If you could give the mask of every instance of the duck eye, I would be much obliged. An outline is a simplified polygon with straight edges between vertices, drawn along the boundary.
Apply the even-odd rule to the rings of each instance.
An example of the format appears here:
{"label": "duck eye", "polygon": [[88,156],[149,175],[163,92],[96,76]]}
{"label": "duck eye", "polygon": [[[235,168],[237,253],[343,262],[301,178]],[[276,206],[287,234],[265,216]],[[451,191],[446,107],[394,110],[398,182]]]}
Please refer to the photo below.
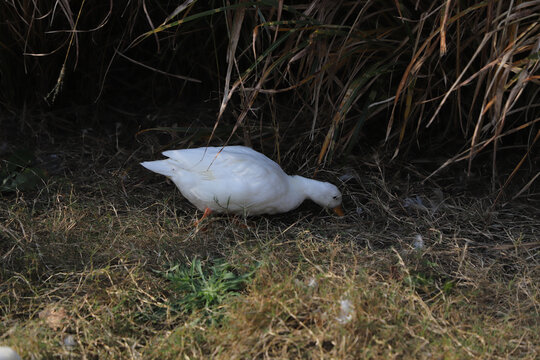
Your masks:
{"label": "duck eye", "polygon": [[338,196],[333,196],[333,199],[336,200],[338,199]]}

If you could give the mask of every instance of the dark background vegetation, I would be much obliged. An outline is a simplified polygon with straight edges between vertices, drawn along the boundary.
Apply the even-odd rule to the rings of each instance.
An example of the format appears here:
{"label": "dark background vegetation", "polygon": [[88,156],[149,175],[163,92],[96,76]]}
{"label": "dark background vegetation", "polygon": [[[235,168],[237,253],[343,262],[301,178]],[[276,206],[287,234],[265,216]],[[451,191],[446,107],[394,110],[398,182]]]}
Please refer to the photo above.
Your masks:
{"label": "dark background vegetation", "polygon": [[410,1],[216,1],[109,1],[97,2],[52,0],[48,1],[5,1],[0,4],[0,94],[3,154],[17,151],[22,143],[39,152],[54,142],[58,151],[65,136],[73,138],[91,130],[128,150],[143,143],[158,145],[153,152],[168,147],[200,146],[205,144],[242,143],[266,152],[283,163],[282,155],[320,167],[352,155],[380,156],[386,162],[416,159],[422,163],[427,175],[451,165],[466,176],[490,176],[494,188],[501,189],[514,170],[523,178],[517,191],[534,185],[539,160],[534,145],[538,137],[539,25],[535,22],[540,6],[536,1],[507,2],[445,1],[428,2]]}

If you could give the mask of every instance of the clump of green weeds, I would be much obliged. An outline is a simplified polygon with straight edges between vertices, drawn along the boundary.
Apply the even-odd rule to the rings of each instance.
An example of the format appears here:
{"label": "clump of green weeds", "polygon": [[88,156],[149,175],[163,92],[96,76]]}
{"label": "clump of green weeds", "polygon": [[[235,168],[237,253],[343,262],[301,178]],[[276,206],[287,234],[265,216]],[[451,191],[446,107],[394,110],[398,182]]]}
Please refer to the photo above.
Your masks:
{"label": "clump of green weeds", "polygon": [[170,307],[173,311],[183,313],[191,313],[198,310],[203,310],[208,316],[220,311],[219,310],[220,305],[224,303],[228,297],[238,295],[240,291],[244,288],[256,270],[256,267],[245,273],[237,273],[232,265],[223,259],[219,259],[210,265],[203,265],[199,258],[195,258],[190,265],[185,265],[175,264],[163,273],[164,277],[170,281],[170,286],[174,293],[174,298],[170,303]]}

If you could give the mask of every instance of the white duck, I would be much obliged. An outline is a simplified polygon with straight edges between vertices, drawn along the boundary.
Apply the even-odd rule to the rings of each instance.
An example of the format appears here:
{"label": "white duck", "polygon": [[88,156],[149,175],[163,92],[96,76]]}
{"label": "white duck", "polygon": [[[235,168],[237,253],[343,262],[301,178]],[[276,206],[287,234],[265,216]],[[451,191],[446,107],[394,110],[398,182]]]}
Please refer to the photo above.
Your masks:
{"label": "white duck", "polygon": [[306,199],[310,199],[321,206],[333,209],[339,216],[344,215],[341,207],[342,195],[335,185],[325,182],[318,181],[299,176],[288,176],[279,165],[264,155],[250,148],[242,146],[226,146],[224,147],[207,147],[166,151],[162,153],[169,159],[141,163],[145,168],[170,178],[180,190],[183,196],[204,213],[203,219],[213,211],[248,215],[271,214],[282,213],[295,209]]}

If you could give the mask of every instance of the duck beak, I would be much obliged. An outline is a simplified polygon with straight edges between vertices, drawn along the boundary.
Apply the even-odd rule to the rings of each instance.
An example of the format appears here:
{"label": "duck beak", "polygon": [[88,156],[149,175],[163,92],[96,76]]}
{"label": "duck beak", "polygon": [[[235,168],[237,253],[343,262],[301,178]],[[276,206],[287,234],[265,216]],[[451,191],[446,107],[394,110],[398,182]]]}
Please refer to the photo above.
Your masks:
{"label": "duck beak", "polygon": [[345,215],[344,211],[341,206],[342,205],[339,205],[335,207],[334,206],[333,211],[339,216],[343,216]]}

